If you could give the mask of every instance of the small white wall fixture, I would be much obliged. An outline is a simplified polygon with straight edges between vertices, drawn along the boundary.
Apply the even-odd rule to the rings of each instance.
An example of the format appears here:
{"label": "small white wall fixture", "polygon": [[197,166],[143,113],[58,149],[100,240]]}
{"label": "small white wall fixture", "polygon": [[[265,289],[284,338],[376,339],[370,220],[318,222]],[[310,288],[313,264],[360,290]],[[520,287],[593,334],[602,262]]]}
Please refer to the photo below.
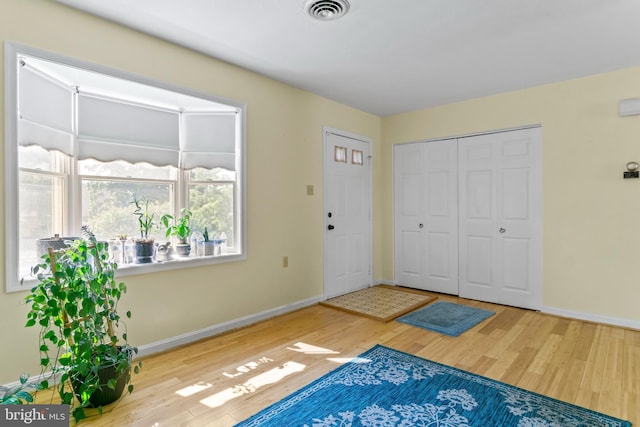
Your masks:
{"label": "small white wall fixture", "polygon": [[619,101],[619,116],[623,117],[626,116],[640,115],[640,98],[635,98],[631,99],[625,99]]}

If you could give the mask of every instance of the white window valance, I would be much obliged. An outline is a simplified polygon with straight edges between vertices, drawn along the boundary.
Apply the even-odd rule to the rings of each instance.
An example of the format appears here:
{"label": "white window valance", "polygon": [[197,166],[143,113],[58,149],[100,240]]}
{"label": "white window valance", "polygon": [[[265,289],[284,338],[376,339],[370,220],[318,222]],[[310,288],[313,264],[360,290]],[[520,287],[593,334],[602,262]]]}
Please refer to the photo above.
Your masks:
{"label": "white window valance", "polygon": [[182,113],[183,135],[180,145],[181,167],[185,169],[191,169],[199,167],[208,168],[221,167],[228,170],[236,170],[236,123],[237,113]]}
{"label": "white window valance", "polygon": [[170,165],[178,167],[179,157],[179,113],[114,99],[106,98],[80,93],[78,97],[78,159],[92,158],[102,161],[124,160],[131,163],[146,162],[159,166]]}
{"label": "white window valance", "polygon": [[48,150],[56,150],[71,155],[73,147],[73,102],[74,88],[65,84],[61,81],[45,74],[23,62],[21,62],[18,85],[18,143],[23,146],[38,145]]}
{"label": "white window valance", "polygon": [[73,152],[73,134],[68,132],[62,131],[38,123],[20,118],[18,120],[18,133],[19,145],[24,146],[38,145],[47,150],[52,151],[59,151],[67,155],[71,156]]}
{"label": "white window valance", "polygon": [[122,160],[132,163],[145,162],[159,166],[171,165],[185,169],[220,167],[229,170],[236,170],[236,159],[239,130],[237,109],[222,111],[216,106],[214,111],[205,111],[199,106],[198,112],[191,112],[178,105],[174,107],[157,106],[147,100],[143,103],[127,99],[126,94],[116,93],[110,88],[108,97],[100,92],[87,91],[56,79],[43,71],[25,63],[20,65],[18,101],[20,116],[18,127],[18,138],[20,146],[38,145],[48,150],[56,150],[79,159],[92,158],[104,162]]}

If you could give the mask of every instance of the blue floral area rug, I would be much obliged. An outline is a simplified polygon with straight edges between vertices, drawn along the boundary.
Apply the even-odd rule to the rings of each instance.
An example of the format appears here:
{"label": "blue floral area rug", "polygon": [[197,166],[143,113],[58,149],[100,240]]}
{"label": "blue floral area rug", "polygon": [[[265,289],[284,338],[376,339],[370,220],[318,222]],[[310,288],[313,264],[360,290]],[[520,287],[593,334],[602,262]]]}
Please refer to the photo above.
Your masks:
{"label": "blue floral area rug", "polygon": [[495,312],[458,304],[446,302],[436,302],[424,308],[412,312],[395,320],[414,326],[455,337],[495,314]]}
{"label": "blue floral area rug", "polygon": [[287,427],[291,426],[310,427],[327,427],[331,426],[350,427],[362,426],[373,427],[406,427],[411,426],[454,427],[472,426],[483,427],[570,427],[587,426],[600,427],[631,426],[631,423],[467,372],[378,345],[356,358],[237,425],[242,427],[257,426]]}

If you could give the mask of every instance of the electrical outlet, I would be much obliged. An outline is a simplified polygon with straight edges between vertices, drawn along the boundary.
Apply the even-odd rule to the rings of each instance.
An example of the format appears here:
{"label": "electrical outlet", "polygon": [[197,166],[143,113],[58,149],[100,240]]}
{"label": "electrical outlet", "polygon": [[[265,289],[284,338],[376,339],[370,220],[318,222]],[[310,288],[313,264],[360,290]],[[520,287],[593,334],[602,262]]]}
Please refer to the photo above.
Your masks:
{"label": "electrical outlet", "polygon": [[288,266],[288,256],[283,256],[282,262],[282,266],[285,268],[289,267]]}
{"label": "electrical outlet", "polygon": [[314,195],[314,186],[312,185],[307,185],[306,190],[306,194],[310,196]]}

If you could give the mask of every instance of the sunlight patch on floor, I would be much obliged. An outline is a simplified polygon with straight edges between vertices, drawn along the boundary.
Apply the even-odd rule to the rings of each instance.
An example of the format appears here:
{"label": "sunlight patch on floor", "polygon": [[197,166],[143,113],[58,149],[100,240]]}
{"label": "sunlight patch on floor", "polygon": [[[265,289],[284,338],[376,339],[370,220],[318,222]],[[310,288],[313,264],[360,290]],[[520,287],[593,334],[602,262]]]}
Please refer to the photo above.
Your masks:
{"label": "sunlight patch on floor", "polygon": [[211,387],[212,385],[208,383],[204,384],[203,383],[199,383],[184,388],[175,392],[177,394],[183,397],[187,397],[200,392],[207,389]]}
{"label": "sunlight patch on floor", "polygon": [[360,364],[368,364],[372,362],[372,360],[368,358],[365,358],[357,356],[358,357],[354,357],[349,360],[350,362]]}
{"label": "sunlight patch on floor", "polygon": [[290,350],[307,354],[339,354],[339,352],[324,348],[307,344],[302,342],[294,343],[294,347],[286,347]]}
{"label": "sunlight patch on floor", "polygon": [[[222,375],[228,378],[235,378],[246,374],[268,363],[273,362],[273,359],[266,357],[262,357],[255,361],[251,361],[240,366],[235,369],[235,372],[223,372]],[[188,397],[195,394],[212,387],[213,386],[209,383],[200,382],[176,391],[177,394],[183,397]]]}
{"label": "sunlight patch on floor", "polygon": [[328,361],[336,363],[343,364],[347,363],[353,360],[353,358],[348,357],[344,357],[342,358],[327,358]]}
{"label": "sunlight patch on floor", "polygon": [[[306,365],[291,360],[281,365],[247,379],[244,383],[234,384],[199,401],[210,408],[217,408],[238,397],[255,392],[262,387],[276,383],[291,375],[301,372],[305,369]],[[256,370],[264,370],[266,365],[270,364],[275,361],[268,357],[261,357],[245,363],[228,371],[222,372],[222,376],[227,378],[242,381],[240,377],[248,376],[252,372]],[[302,342],[298,342],[286,348],[294,352],[309,355],[339,355],[340,352]],[[214,386],[210,383],[200,382],[176,391],[179,396],[188,397],[209,389]],[[354,358],[329,357],[325,360],[342,364],[350,361]]]}
{"label": "sunlight patch on floor", "polygon": [[224,372],[223,375],[229,378],[237,377],[245,374],[260,367],[260,366],[274,361],[274,360],[266,357],[262,357],[256,361],[252,361],[242,365],[238,367],[234,373],[230,373]]}
{"label": "sunlight patch on floor", "polygon": [[231,400],[246,394],[252,393],[265,386],[276,383],[290,375],[304,370],[306,366],[297,362],[289,361],[281,367],[274,368],[266,372],[251,378],[244,383],[226,389],[212,395],[199,402],[211,408],[219,407]]}

